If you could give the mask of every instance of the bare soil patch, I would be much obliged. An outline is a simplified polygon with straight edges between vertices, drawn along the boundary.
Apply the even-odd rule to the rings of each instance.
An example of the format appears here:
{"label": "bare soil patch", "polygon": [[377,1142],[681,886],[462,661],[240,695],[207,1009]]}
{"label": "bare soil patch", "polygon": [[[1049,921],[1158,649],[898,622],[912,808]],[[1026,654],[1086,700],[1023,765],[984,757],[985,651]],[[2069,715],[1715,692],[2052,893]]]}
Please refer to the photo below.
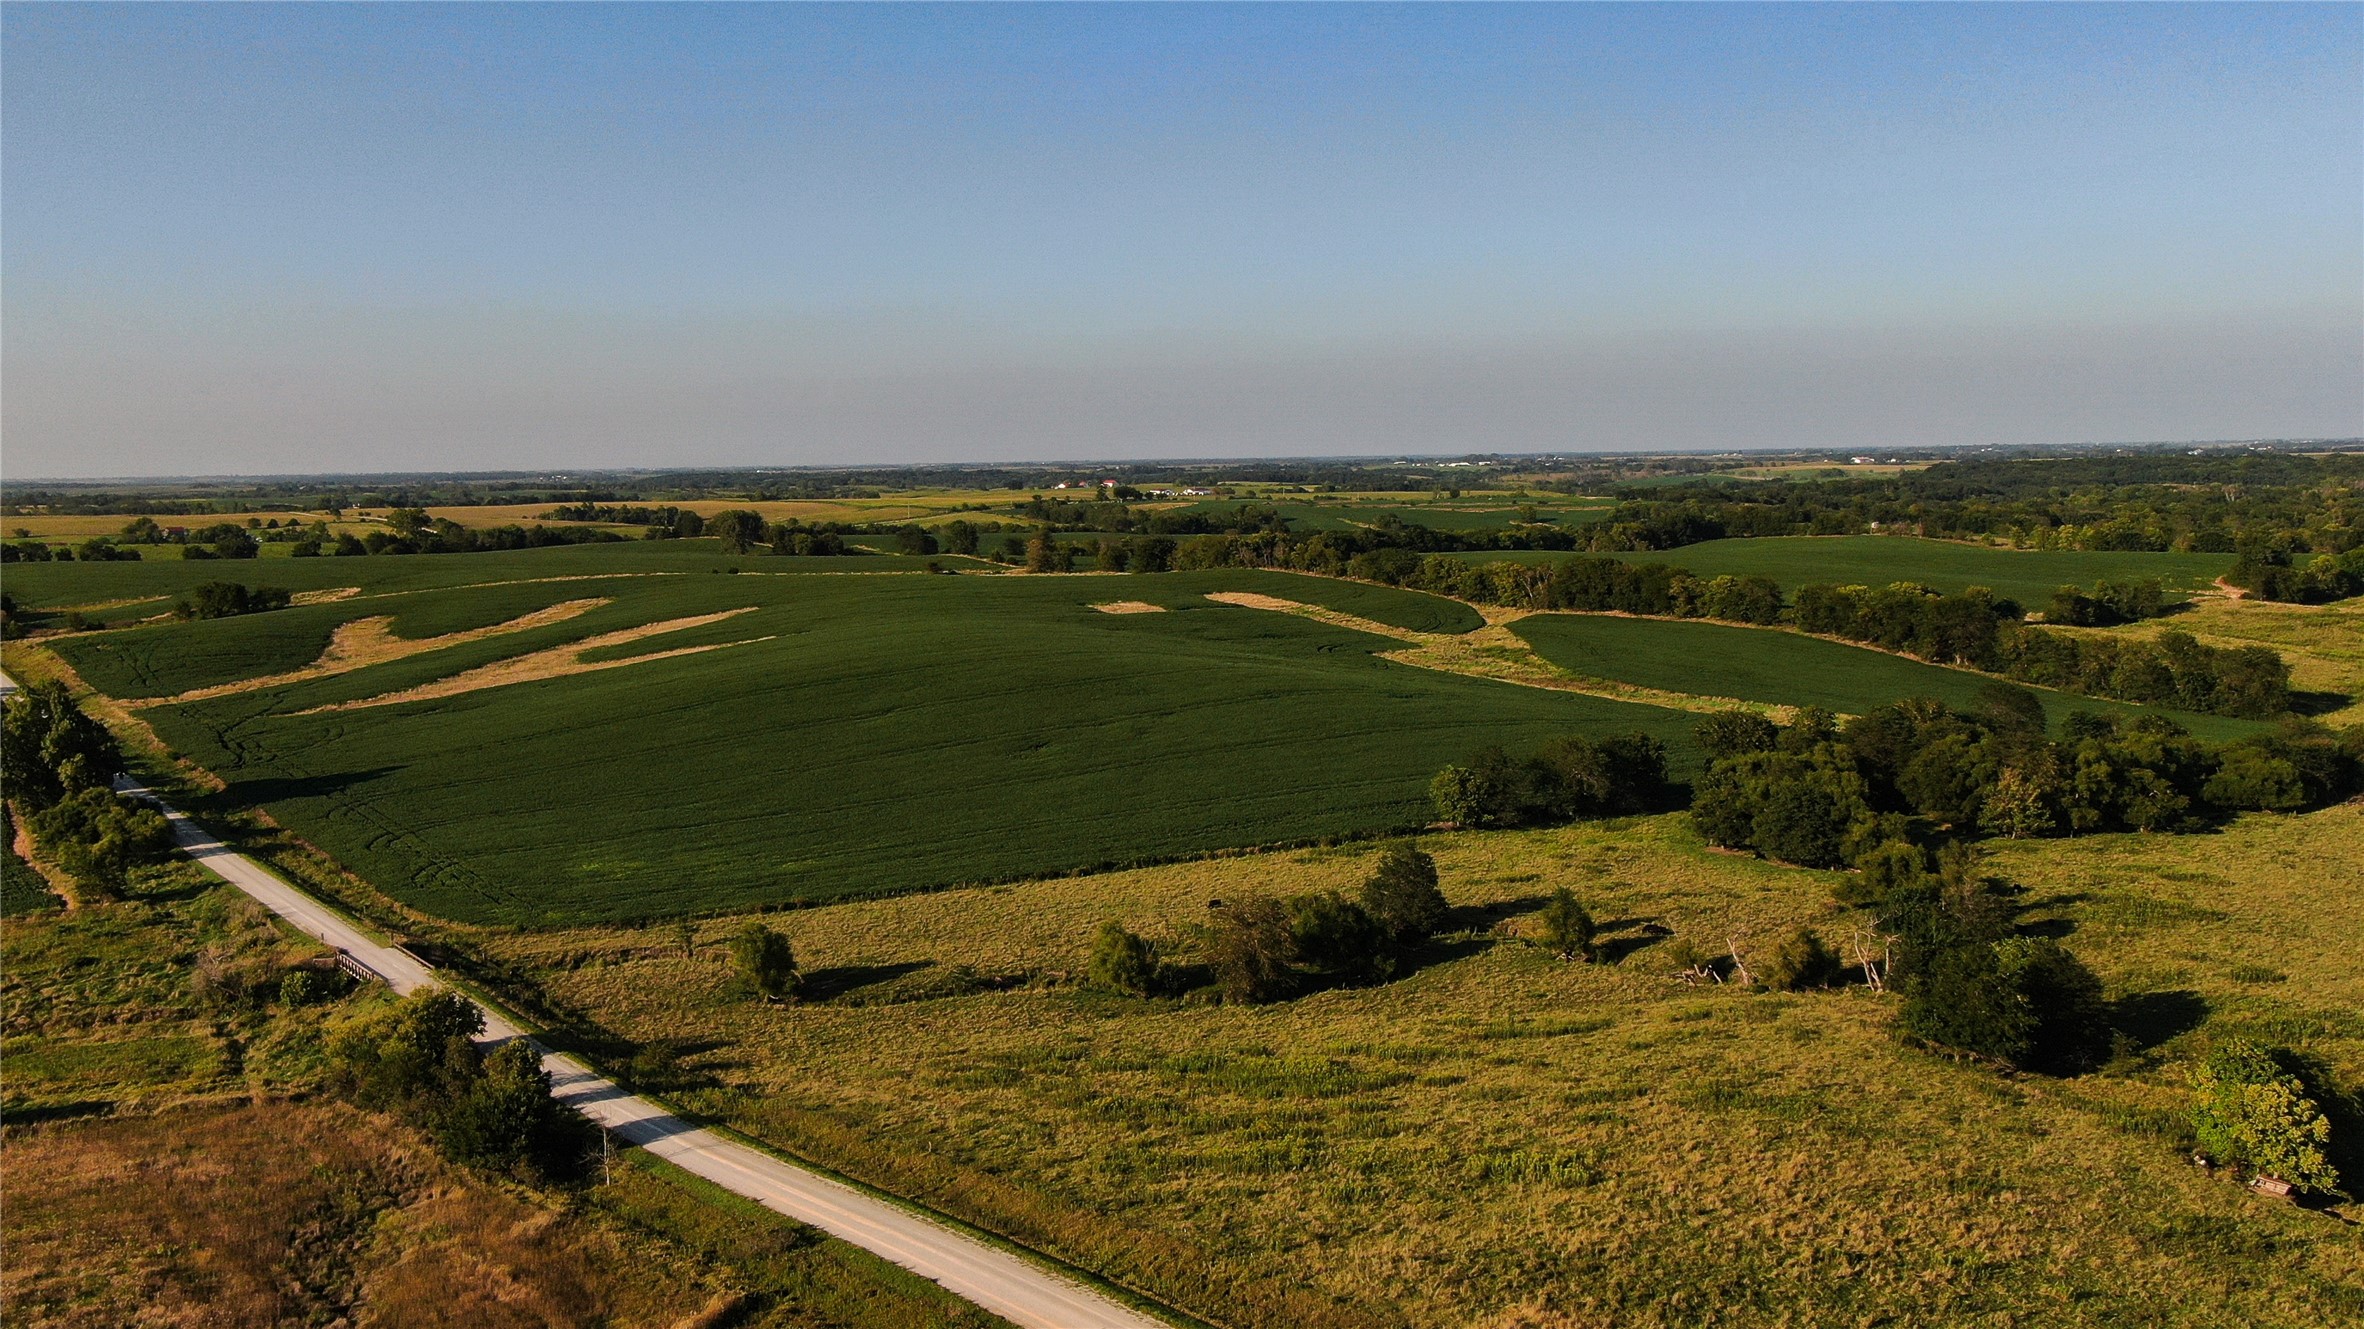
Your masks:
{"label": "bare soil patch", "polygon": [[591,661],[582,658],[589,653],[666,633],[707,625],[752,611],[754,605],[739,609],[662,621],[603,634],[471,669],[427,684],[354,701],[314,708],[297,714],[352,710],[423,700],[430,700],[515,684],[593,672],[700,653],[772,638],[687,646],[618,659]]}
{"label": "bare soil patch", "polygon": [[1141,601],[1121,600],[1090,605],[1094,609],[1105,614],[1138,614],[1167,612],[1166,607]]}

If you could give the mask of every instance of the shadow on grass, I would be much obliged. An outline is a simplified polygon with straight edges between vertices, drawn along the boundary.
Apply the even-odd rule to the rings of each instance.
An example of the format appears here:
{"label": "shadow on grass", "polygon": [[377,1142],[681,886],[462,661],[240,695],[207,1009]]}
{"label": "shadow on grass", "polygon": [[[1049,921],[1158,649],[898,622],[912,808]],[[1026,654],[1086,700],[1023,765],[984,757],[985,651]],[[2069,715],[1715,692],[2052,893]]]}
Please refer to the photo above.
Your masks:
{"label": "shadow on grass", "polygon": [[932,960],[878,965],[845,965],[804,971],[801,976],[800,1000],[811,1002],[826,1001],[865,988],[892,981],[932,967]]}
{"label": "shadow on grass", "polygon": [[2137,1049],[2147,1051],[2198,1027],[2206,1021],[2212,1008],[2198,992],[2180,989],[2130,995],[2114,1003],[2111,1015],[2111,1025],[2131,1040]]}
{"label": "shadow on grass", "polygon": [[402,771],[402,766],[383,766],[366,770],[300,777],[265,776],[232,781],[226,790],[208,792],[193,802],[190,811],[201,818],[209,813],[242,811],[252,805],[294,800],[324,798]]}
{"label": "shadow on grass", "polygon": [[2356,699],[2348,695],[2327,691],[2293,691],[2291,695],[2291,709],[2301,716],[2313,716],[2336,712],[2350,705]]}

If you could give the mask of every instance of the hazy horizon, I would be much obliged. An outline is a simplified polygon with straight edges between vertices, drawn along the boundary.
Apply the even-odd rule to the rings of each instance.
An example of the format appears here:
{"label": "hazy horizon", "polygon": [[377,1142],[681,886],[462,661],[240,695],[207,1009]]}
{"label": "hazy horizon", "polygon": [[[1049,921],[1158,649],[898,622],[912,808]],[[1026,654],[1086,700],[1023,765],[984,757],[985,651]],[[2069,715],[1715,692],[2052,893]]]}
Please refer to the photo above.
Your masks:
{"label": "hazy horizon", "polygon": [[11,5],[1,37],[6,472],[20,478],[963,463],[968,462],[1977,446],[2364,435],[2364,22],[2356,7],[1806,7],[124,7]]}

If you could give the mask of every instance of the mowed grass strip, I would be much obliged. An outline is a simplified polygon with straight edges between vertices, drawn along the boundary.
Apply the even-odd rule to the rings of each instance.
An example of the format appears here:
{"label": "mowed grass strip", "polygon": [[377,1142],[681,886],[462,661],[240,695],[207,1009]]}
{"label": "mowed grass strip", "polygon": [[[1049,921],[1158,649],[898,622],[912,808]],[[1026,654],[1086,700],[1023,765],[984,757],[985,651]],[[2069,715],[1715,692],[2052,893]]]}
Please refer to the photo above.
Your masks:
{"label": "mowed grass strip", "polygon": [[[1648,731],[1666,740],[1689,765],[1688,714],[1434,673],[1377,659],[1395,640],[1205,600],[1208,590],[1242,589],[1418,620],[1468,611],[1436,597],[1280,574],[1221,572],[1138,577],[694,577],[599,583],[615,602],[558,626],[474,642],[327,679],[144,711],[164,740],[230,781],[228,801],[258,803],[404,903],[457,920],[527,924],[642,917],[920,889],[1416,826],[1432,816],[1425,787],[1438,766],[1492,742],[1527,749],[1556,734]],[[357,712],[293,713],[422,685],[465,669],[641,623],[746,607],[754,612],[623,647],[624,654],[739,640],[733,649]],[[1173,612],[1118,616],[1093,609],[1113,587]]]}
{"label": "mowed grass strip", "polygon": [[[1519,618],[1509,628],[1549,662],[1575,673],[1670,691],[1796,706],[1818,706],[1840,714],[1859,714],[1906,697],[1933,697],[1955,707],[1970,708],[1980,690],[2000,681],[1980,674],[1778,629],[1700,622],[1554,613]],[[2053,722],[2078,709],[2122,714],[2161,713],[2206,738],[2232,738],[2263,731],[2265,723],[2111,702],[2033,687]]]}

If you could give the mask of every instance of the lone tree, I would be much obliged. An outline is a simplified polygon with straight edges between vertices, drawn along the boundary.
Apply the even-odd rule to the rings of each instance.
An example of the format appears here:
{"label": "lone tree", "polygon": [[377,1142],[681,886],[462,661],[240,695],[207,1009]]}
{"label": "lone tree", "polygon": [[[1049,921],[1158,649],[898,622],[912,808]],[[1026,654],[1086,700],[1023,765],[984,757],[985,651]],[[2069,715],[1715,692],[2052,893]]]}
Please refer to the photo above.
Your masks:
{"label": "lone tree", "polygon": [[1443,923],[1449,908],[1438,887],[1438,876],[1433,858],[1413,845],[1400,843],[1389,847],[1381,856],[1377,867],[1362,889],[1361,906],[1398,941],[1417,941],[1427,939]]}
{"label": "lone tree", "polygon": [[1096,938],[1089,964],[1088,977],[1092,985],[1138,996],[1149,996],[1155,989],[1159,975],[1159,957],[1154,943],[1130,931],[1113,919],[1102,925]]}
{"label": "lone tree", "polygon": [[738,972],[764,1000],[776,1002],[794,998],[801,987],[801,977],[791,944],[787,937],[763,924],[754,923],[732,938],[731,951]]}
{"label": "lone tree", "polygon": [[2192,1120],[2200,1151],[2222,1163],[2245,1166],[2302,1190],[2338,1194],[2338,1176],[2328,1156],[2331,1125],[2298,1076],[2287,1070],[2275,1051],[2247,1039],[2232,1039],[2217,1048],[2189,1077],[2194,1094]]}
{"label": "lone tree", "polygon": [[1542,911],[1543,941],[1565,959],[1579,959],[1590,962],[1597,958],[1595,920],[1569,889],[1562,887],[1557,890]]}

